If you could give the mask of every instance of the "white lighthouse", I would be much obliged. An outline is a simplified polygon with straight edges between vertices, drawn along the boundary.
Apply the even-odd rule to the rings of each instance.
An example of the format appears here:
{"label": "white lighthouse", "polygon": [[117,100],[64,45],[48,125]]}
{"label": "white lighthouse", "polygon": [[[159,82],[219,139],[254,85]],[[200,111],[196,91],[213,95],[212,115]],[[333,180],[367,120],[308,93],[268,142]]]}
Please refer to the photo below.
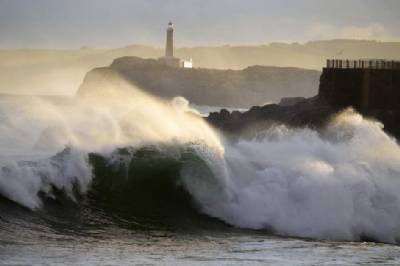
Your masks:
{"label": "white lighthouse", "polygon": [[184,60],[179,59],[181,58],[174,57],[174,27],[172,22],[170,21],[167,28],[166,33],[166,39],[165,56],[159,58],[158,61],[168,66],[180,68],[182,67],[187,68],[192,68],[192,58],[188,61]]}
{"label": "white lighthouse", "polygon": [[168,25],[167,32],[166,46],[165,55],[167,57],[173,57],[174,50],[174,46],[173,41],[174,43],[173,34],[174,34],[173,23],[170,21]]}

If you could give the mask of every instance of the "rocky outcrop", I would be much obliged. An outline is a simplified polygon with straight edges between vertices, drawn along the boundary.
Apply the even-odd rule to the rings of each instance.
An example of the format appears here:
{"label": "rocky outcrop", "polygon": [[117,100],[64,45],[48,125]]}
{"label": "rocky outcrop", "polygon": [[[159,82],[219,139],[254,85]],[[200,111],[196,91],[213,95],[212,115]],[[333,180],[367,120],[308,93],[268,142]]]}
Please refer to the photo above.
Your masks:
{"label": "rocky outcrop", "polygon": [[320,72],[312,70],[289,68],[254,66],[241,70],[224,70],[196,68],[192,69],[177,68],[166,66],[153,59],[143,59],[136,57],[123,57],[115,60],[110,67],[94,69],[86,75],[83,83],[76,95],[83,97],[90,97],[104,86],[119,82],[117,77],[121,77],[125,80],[152,94],[163,97],[183,96],[196,105],[236,107],[245,108],[270,102],[278,102],[282,97],[293,96],[309,97],[316,94]]}
{"label": "rocky outcrop", "polygon": [[294,127],[308,127],[318,129],[322,127],[330,120],[331,116],[340,110],[327,104],[317,97],[313,97],[299,102],[293,105],[286,105],[270,104],[262,106],[255,106],[245,112],[240,112],[236,111],[230,112],[228,110],[224,109],[218,112],[209,113],[211,114],[206,118],[213,126],[219,129],[228,135],[233,136],[241,136],[254,137],[273,126],[282,124]]}
{"label": "rocky outcrop", "polygon": [[324,126],[334,114],[346,108],[351,107],[366,117],[378,120],[383,123],[386,132],[400,139],[400,70],[396,69],[366,69],[334,68],[325,68],[321,76],[318,96],[313,98],[305,99],[295,98],[290,101],[284,100],[287,104],[274,105],[276,104],[265,105],[261,107],[253,107],[248,111],[243,113],[224,110],[215,113],[211,113],[207,119],[212,124],[223,131],[233,135],[241,134],[242,135],[255,136],[260,132],[276,124],[283,124],[295,127],[303,127],[320,128]]}
{"label": "rocky outcrop", "polygon": [[[254,137],[274,126],[283,124],[292,127],[299,128],[308,127],[314,129],[319,130],[325,126],[335,114],[347,108],[345,107],[333,106],[317,96],[302,101],[295,105],[287,106],[272,104],[252,107],[250,110],[242,113],[237,111],[230,112],[225,109],[218,112],[211,113],[206,119],[215,127],[219,129],[229,136]],[[376,109],[355,109],[365,117],[380,121],[384,126],[384,130],[389,134],[399,139],[400,135],[400,111]]]}

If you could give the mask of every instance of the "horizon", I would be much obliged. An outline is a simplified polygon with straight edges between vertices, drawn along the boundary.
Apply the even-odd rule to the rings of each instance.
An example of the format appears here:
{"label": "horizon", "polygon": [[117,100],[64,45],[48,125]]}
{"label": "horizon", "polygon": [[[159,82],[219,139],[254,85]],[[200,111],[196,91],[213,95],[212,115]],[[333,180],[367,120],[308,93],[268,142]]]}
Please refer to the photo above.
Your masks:
{"label": "horizon", "polygon": [[256,0],[243,2],[238,0],[201,1],[197,0],[186,1],[180,0],[158,1],[136,1],[120,0],[111,2],[104,0],[69,1],[53,0],[38,0],[33,3],[20,0],[0,0],[0,31],[2,35],[0,39],[0,48],[6,49],[25,48],[60,49],[76,49],[83,46],[94,47],[119,47],[129,44],[144,44],[159,47],[164,43],[164,31],[170,19],[174,22],[177,32],[176,47],[236,45],[255,45],[273,42],[304,43],[308,41],[351,38],[359,40],[400,41],[400,30],[397,26],[400,22],[396,10],[400,9],[400,2],[393,0],[384,1],[372,0],[358,0],[348,3],[343,0],[334,2],[311,0],[292,1],[288,0],[281,1],[273,0],[264,1]]}
{"label": "horizon", "polygon": [[[334,39],[324,39],[310,40],[302,42],[290,41],[274,41],[263,43],[254,43],[250,44],[244,43],[236,43],[232,44],[228,43],[201,45],[202,44],[191,46],[174,46],[174,49],[185,49],[208,48],[238,47],[256,47],[269,46],[277,44],[290,45],[307,45],[312,43],[335,42],[354,42],[375,43],[379,43],[400,44],[400,40],[387,41],[383,40],[371,39],[362,39],[340,38]],[[132,43],[130,44],[123,44],[120,46],[111,47],[91,46],[83,45],[79,47],[71,47],[67,48],[57,47],[26,47],[14,48],[0,47],[0,51],[25,50],[49,50],[64,51],[87,50],[115,50],[133,47],[146,47],[154,49],[165,49],[165,46],[159,46],[150,44],[142,43]]]}

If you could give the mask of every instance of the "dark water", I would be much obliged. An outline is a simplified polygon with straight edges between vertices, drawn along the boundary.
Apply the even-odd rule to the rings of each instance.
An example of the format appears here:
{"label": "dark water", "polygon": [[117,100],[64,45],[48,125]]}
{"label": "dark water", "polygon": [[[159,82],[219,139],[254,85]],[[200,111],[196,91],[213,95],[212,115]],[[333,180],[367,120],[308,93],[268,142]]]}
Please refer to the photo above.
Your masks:
{"label": "dark water", "polygon": [[234,229],[216,221],[205,220],[200,224],[180,227],[176,225],[156,224],[150,221],[127,219],[105,213],[101,210],[83,208],[79,211],[69,212],[62,208],[35,213],[3,201],[1,211],[0,234],[0,265],[130,265],[134,264],[153,265],[318,265],[400,265],[400,247],[394,245],[357,242],[334,242],[299,239],[275,236],[267,232]]}
{"label": "dark water", "polygon": [[274,236],[266,232],[249,231],[217,226],[218,229],[209,225],[190,229],[172,228],[154,228],[143,226],[133,221],[118,221],[106,215],[95,214],[83,224],[71,218],[51,218],[42,214],[33,214],[26,211],[13,209],[10,214],[2,218],[0,224],[0,265],[131,265],[135,264],[146,265],[400,265],[400,247],[392,245],[371,243],[332,242],[298,239]]}

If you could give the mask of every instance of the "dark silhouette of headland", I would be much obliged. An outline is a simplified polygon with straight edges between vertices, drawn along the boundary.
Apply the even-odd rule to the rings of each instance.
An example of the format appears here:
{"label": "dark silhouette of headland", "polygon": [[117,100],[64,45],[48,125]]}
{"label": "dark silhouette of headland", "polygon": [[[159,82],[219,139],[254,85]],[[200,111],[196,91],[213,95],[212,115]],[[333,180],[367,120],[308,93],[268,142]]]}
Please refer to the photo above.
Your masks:
{"label": "dark silhouette of headland", "polygon": [[318,96],[306,99],[299,99],[290,104],[273,104],[252,107],[249,111],[242,113],[236,111],[232,112],[225,110],[219,112],[211,113],[207,119],[214,125],[222,130],[232,134],[247,134],[252,137],[259,132],[279,123],[297,127],[323,128],[333,115],[349,107],[353,108],[368,118],[373,118],[383,123],[385,131],[400,138],[400,62],[391,60],[327,60],[327,64],[321,75]]}
{"label": "dark silhouette of headland", "polygon": [[166,65],[154,59],[144,59],[136,57],[123,57],[115,60],[109,67],[97,68],[87,74],[77,93],[78,97],[96,97],[96,95],[101,94],[103,89],[111,87],[117,88],[121,78],[147,92],[160,97],[167,98],[182,96],[197,105],[242,108],[248,108],[255,105],[261,105],[271,102],[279,102],[282,97],[292,96],[310,97],[316,94],[318,81],[320,75],[319,71],[294,68],[255,66],[249,67],[242,70],[223,70],[199,68],[179,68]]}

